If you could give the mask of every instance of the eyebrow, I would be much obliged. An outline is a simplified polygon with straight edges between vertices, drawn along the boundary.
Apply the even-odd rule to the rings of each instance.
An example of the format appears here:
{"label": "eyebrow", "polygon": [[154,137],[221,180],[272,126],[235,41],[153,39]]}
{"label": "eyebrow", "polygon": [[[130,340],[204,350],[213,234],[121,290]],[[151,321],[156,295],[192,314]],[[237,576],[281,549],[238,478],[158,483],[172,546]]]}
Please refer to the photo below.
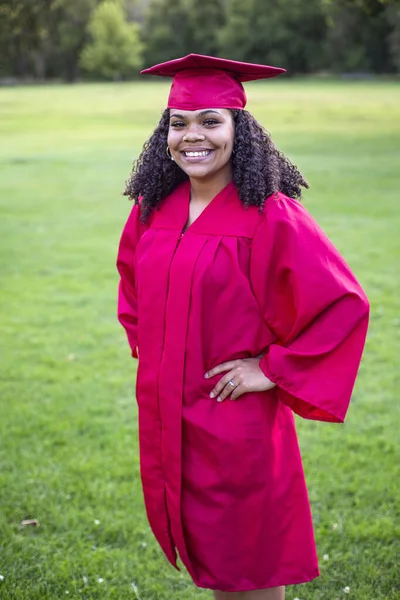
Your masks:
{"label": "eyebrow", "polygon": [[[197,115],[200,116],[204,116],[205,114],[212,113],[218,114],[220,116],[222,115],[217,111],[211,109],[207,109],[202,111]],[[170,118],[174,117],[184,119],[185,117],[186,116],[179,114],[175,113],[171,115]]]}

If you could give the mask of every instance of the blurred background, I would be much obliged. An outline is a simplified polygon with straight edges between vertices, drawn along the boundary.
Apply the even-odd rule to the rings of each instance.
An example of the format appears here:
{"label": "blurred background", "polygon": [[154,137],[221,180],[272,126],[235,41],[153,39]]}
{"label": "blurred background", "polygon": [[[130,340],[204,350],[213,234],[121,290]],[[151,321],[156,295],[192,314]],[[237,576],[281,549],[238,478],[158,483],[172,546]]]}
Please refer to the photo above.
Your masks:
{"label": "blurred background", "polygon": [[397,0],[117,0],[3,0],[0,6],[0,78],[31,80],[59,79],[70,82],[83,78],[96,78],[117,80],[135,77],[140,68],[193,52],[221,56],[244,61],[285,65],[290,75],[309,73],[395,74],[400,72],[400,8]]}
{"label": "blurred background", "polygon": [[247,83],[248,109],[269,130],[277,146],[297,165],[311,186],[302,200],[345,257],[368,294],[372,309],[368,340],[346,424],[340,426],[296,420],[312,506],[322,576],[309,584],[287,588],[287,600],[400,600],[400,508],[400,459],[398,425],[400,418],[400,212],[400,3],[380,0],[106,0],[4,0],[0,4],[0,359],[0,600],[110,599],[159,600],[211,599],[208,591],[195,589],[184,571],[178,573],[168,565],[148,526],[142,496],[139,469],[135,391],[136,365],[115,315],[118,279],[115,266],[119,236],[132,205],[122,194],[133,162],[158,122],[167,100],[169,81],[138,77],[139,68],[194,52],[286,67],[288,73],[273,80]]}

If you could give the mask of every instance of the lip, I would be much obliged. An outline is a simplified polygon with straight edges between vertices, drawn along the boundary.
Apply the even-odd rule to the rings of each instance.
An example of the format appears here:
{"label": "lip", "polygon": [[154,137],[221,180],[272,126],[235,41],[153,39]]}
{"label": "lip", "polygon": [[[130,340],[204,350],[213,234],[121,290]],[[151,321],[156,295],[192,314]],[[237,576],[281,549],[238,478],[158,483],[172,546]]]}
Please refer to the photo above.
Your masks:
{"label": "lip", "polygon": [[208,151],[212,151],[215,149],[213,148],[201,147],[195,146],[197,147],[187,147],[182,149],[181,152],[199,152]]}

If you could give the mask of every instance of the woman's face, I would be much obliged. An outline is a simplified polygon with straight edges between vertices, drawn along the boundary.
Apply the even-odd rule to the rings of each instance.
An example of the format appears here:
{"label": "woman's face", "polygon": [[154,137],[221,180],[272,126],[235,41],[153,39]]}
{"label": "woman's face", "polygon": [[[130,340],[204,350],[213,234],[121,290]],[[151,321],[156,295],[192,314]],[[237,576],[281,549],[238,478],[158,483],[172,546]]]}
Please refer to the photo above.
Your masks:
{"label": "woman's face", "polygon": [[227,109],[209,109],[193,111],[187,111],[179,109],[170,109],[170,120],[168,136],[168,144],[172,158],[181,169],[191,178],[205,178],[215,175],[226,175],[227,179],[231,179],[231,156],[233,147],[235,130],[232,113]]}

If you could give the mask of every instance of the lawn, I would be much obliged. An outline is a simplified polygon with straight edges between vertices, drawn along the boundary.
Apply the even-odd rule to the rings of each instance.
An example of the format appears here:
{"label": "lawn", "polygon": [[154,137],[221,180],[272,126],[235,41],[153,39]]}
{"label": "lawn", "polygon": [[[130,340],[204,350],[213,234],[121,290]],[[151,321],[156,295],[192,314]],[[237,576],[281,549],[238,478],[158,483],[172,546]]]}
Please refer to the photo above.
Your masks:
{"label": "lawn", "polygon": [[[117,276],[114,264],[119,235],[131,205],[121,194],[133,160],[157,122],[168,92],[165,83],[145,83],[28,87],[0,89],[0,257],[1,357],[0,428],[0,599],[5,600],[89,599],[182,600],[210,598],[210,592],[196,589],[184,572],[178,573],[169,566],[152,536],[145,515],[139,479],[134,360],[130,357],[124,333],[115,318]],[[297,420],[315,525],[322,577],[306,585],[287,589],[287,599],[316,600],[392,600],[400,598],[399,403],[400,373],[400,220],[398,204],[400,181],[400,85],[395,82],[304,81],[272,81],[248,85],[249,109],[269,129],[279,147],[298,165],[312,186],[303,201],[347,259],[366,290],[372,305],[372,318],[366,350],[346,424],[333,425]],[[23,519],[38,519],[40,527],[20,526]]]}

